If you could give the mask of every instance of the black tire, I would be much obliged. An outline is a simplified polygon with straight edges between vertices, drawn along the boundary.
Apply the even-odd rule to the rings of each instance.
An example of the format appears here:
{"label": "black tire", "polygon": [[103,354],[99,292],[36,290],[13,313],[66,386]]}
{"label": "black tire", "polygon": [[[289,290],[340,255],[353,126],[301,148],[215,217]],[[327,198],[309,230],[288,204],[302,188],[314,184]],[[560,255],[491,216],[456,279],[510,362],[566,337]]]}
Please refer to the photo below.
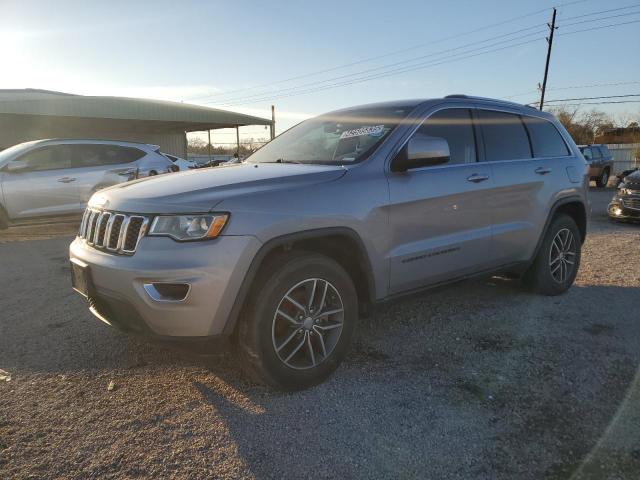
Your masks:
{"label": "black tire", "polygon": [[151,171],[150,171],[148,175],[149,177],[154,176],[158,175],[157,174],[157,172],[153,170]]}
{"label": "black tire", "polygon": [[610,177],[609,169],[605,168],[600,176],[601,177],[596,178],[596,186],[599,188],[606,188]]}
{"label": "black tire", "polygon": [[[569,289],[575,280],[580,265],[581,251],[581,238],[579,230],[574,220],[566,214],[557,214],[551,222],[535,259],[523,277],[523,282],[531,291],[550,296],[560,295]],[[566,268],[564,280],[558,280],[557,262],[552,264],[552,255],[556,255],[557,247],[551,247],[558,234],[566,231],[570,232],[573,240],[574,255],[565,254],[560,261],[564,264],[563,259],[574,262],[571,266],[565,265],[559,268]]]}
{"label": "black tire", "polygon": [[[298,252],[277,256],[262,267],[242,314],[237,329],[237,346],[243,369],[256,381],[279,389],[292,391],[308,388],[324,381],[339,365],[347,353],[358,317],[358,303],[356,290],[348,273],[334,260],[326,256],[310,252]],[[300,369],[287,365],[276,350],[276,328],[283,320],[276,313],[292,288],[311,279],[320,279],[330,283],[339,296],[330,294],[323,303],[328,305],[337,298],[343,308],[341,329],[336,336],[331,351],[328,346],[326,358],[314,357],[314,366]],[[290,325],[285,321],[285,328],[291,328],[291,347],[304,344],[305,350],[299,350],[294,359],[299,358],[308,362],[312,356],[307,349],[306,336],[302,324]],[[319,348],[318,330],[311,330],[309,349]],[[322,344],[323,349],[328,337],[323,337]],[[314,322],[330,321],[326,318]]]}

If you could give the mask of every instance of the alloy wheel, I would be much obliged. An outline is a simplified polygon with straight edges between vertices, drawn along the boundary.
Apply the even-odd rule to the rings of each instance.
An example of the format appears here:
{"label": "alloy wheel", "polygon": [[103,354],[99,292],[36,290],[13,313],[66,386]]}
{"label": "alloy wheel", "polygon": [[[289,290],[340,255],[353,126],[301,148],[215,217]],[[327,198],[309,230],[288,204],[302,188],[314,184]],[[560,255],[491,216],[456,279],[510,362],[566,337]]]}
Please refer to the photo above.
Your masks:
{"label": "alloy wheel", "polygon": [[577,252],[577,245],[573,234],[568,228],[563,228],[557,232],[551,244],[549,256],[549,266],[551,275],[556,282],[563,284],[570,278],[574,271]]}
{"label": "alloy wheel", "polygon": [[313,368],[325,361],[331,354],[335,348],[342,332],[344,319],[344,307],[341,296],[335,286],[326,280],[318,278],[309,278],[298,283],[289,289],[280,301],[273,316],[272,329],[272,344],[279,359],[288,367],[301,370]]}

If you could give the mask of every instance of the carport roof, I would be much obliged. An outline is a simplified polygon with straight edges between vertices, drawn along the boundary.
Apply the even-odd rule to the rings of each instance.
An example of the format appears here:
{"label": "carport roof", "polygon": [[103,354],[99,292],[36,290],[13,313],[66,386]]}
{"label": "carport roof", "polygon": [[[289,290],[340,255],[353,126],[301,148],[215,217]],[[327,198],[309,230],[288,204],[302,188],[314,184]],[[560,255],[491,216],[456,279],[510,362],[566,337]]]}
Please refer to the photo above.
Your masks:
{"label": "carport roof", "polygon": [[0,114],[45,116],[50,117],[68,117],[90,119],[101,119],[152,122],[159,126],[164,123],[168,129],[175,130],[193,131],[249,125],[270,125],[271,120],[233,112],[189,104],[165,101],[122,97],[90,96],[56,94],[42,98],[30,98],[18,94],[14,100],[4,95],[0,102]]}

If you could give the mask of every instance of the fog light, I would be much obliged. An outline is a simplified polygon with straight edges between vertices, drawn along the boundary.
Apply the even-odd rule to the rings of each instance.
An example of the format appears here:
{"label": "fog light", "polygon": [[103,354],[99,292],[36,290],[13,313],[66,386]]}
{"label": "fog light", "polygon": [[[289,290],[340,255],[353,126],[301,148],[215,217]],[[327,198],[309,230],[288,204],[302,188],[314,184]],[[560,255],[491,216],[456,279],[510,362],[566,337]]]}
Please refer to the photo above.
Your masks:
{"label": "fog light", "polygon": [[155,301],[172,302],[180,302],[186,299],[190,291],[190,284],[184,283],[173,283],[158,282],[154,283],[145,283],[144,288],[148,295]]}

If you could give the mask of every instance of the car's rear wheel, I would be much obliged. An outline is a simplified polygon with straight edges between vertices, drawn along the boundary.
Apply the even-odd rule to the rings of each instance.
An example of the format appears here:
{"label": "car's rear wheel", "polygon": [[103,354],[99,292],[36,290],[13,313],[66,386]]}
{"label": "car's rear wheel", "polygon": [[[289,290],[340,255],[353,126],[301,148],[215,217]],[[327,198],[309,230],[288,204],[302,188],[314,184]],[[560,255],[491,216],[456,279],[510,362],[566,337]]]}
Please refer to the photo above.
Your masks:
{"label": "car's rear wheel", "polygon": [[323,255],[303,252],[272,259],[261,271],[254,286],[252,294],[238,326],[238,348],[245,370],[256,380],[281,389],[292,390],[307,388],[323,381],[336,369],[346,354],[358,316],[358,306],[356,290],[349,275],[337,262]]}
{"label": "car's rear wheel", "polygon": [[608,169],[604,169],[601,175],[596,180],[596,184],[598,188],[604,188],[607,186],[609,179],[610,174]]}
{"label": "car's rear wheel", "polygon": [[534,291],[546,295],[560,295],[570,288],[576,277],[579,268],[581,255],[581,236],[575,221],[568,215],[560,214],[553,219],[546,233],[535,260],[523,277],[524,284]]}

